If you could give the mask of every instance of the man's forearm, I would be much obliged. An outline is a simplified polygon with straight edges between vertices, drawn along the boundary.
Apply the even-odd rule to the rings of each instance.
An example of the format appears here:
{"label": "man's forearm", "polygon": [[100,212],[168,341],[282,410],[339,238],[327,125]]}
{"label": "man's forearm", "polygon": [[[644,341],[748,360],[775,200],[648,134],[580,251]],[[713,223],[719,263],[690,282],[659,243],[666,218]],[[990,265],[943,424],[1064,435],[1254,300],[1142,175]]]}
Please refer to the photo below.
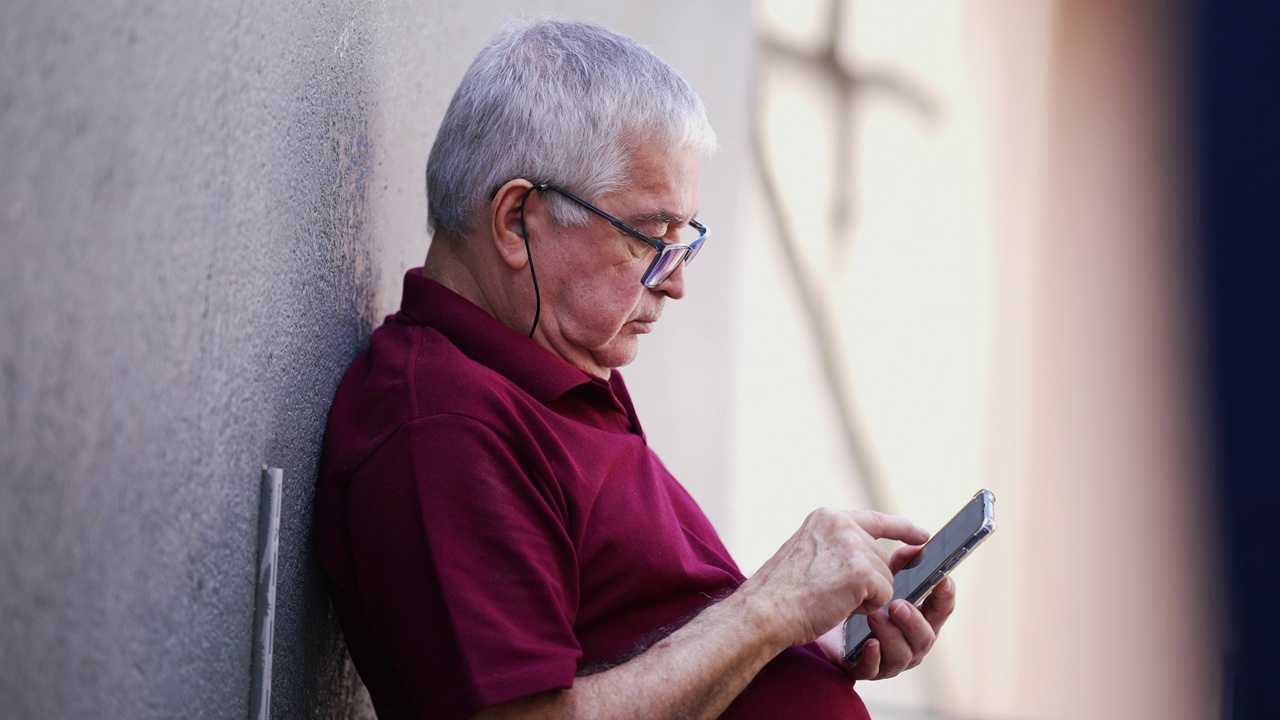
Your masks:
{"label": "man's forearm", "polygon": [[769,615],[741,591],[709,607],[679,629],[630,661],[603,672],[578,678],[573,688],[544,693],[486,710],[476,716],[476,720],[504,720],[508,718],[646,718],[697,719],[718,717],[766,664],[790,644],[769,629]]}

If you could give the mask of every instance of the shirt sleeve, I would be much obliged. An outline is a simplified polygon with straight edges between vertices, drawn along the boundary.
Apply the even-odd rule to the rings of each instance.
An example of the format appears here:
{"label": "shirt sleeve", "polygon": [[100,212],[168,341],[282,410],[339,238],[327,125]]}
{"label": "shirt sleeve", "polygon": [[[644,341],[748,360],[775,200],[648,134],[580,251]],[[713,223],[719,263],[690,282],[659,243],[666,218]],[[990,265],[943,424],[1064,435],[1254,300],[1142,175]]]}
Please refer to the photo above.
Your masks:
{"label": "shirt sleeve", "polygon": [[538,455],[476,420],[453,414],[420,419],[402,427],[362,465],[350,484],[347,511],[360,602],[379,643],[404,682],[421,716],[465,719],[481,709],[540,692],[572,686],[581,652],[573,630],[579,596],[576,551],[566,526],[566,502]]}

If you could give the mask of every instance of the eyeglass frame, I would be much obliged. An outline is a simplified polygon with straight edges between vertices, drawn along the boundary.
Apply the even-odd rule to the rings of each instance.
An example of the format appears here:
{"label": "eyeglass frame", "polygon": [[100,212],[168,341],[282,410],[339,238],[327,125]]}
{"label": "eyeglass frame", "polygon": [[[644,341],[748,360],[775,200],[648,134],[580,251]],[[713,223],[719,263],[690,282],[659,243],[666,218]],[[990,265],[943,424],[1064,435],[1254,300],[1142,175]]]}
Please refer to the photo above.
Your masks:
{"label": "eyeglass frame", "polygon": [[[604,211],[582,198],[564,189],[550,183],[533,183],[531,189],[554,192],[567,198],[609,222],[615,228],[649,245],[656,250],[657,254],[642,277],[641,283],[650,289],[658,287],[668,279],[681,264],[688,264],[695,258],[708,236],[708,228],[694,219],[689,219],[689,225],[699,231],[699,237],[690,243],[668,243],[647,234],[628,223]],[[649,277],[659,265],[666,253],[680,250],[687,251],[682,259],[662,278],[656,279]]]}

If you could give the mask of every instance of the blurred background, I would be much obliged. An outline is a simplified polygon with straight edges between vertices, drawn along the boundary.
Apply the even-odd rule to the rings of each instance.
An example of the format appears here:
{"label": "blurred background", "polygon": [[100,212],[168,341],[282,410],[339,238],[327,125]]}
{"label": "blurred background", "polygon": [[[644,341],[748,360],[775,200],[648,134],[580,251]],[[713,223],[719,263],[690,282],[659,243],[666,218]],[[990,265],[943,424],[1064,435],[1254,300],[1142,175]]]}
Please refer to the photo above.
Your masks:
{"label": "blurred background", "polygon": [[346,657],[311,550],[312,481],[328,403],[342,373],[384,315],[398,308],[402,275],[426,256],[424,160],[449,98],[474,54],[505,21],[543,11],[604,23],[649,45],[685,75],[704,98],[722,149],[703,163],[701,215],[715,238],[689,272],[690,297],[672,305],[626,375],[653,446],[702,504],[746,573],[756,570],[816,506],[880,508],[936,530],[982,486],[996,493],[998,533],[956,572],[960,605],[926,664],[894,680],[858,685],[876,719],[1277,718],[1273,562],[1268,553],[1280,468],[1276,445],[1277,174],[1276,10],[1196,2],[1073,0],[796,0],[476,2],[50,3],[20,0],[0,6],[0,613],[0,707],[6,717],[240,717],[250,708],[260,468],[281,467],[285,475],[271,705],[272,717],[371,717],[366,696]]}
{"label": "blurred background", "polygon": [[998,533],[957,573],[961,606],[923,672],[860,687],[878,717],[1210,717],[1215,710],[1221,630],[1212,535],[1205,535],[1207,490],[1188,258],[1181,23],[1167,5],[1132,3],[778,2],[759,2],[753,145],[755,171],[746,191],[743,351],[737,392],[731,535],[746,565],[759,564],[811,506],[825,501],[883,508],[936,528],[978,487],[996,493]]}

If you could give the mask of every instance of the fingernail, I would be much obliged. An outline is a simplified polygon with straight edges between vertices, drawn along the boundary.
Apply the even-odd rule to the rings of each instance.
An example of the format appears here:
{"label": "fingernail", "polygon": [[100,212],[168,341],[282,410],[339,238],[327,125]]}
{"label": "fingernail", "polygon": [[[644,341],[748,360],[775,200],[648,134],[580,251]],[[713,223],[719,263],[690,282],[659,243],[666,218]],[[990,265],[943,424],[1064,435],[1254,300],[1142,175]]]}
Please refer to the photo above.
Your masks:
{"label": "fingernail", "polygon": [[909,604],[904,600],[899,600],[894,602],[891,608],[893,615],[896,619],[904,621],[910,618],[911,612],[910,614]]}

